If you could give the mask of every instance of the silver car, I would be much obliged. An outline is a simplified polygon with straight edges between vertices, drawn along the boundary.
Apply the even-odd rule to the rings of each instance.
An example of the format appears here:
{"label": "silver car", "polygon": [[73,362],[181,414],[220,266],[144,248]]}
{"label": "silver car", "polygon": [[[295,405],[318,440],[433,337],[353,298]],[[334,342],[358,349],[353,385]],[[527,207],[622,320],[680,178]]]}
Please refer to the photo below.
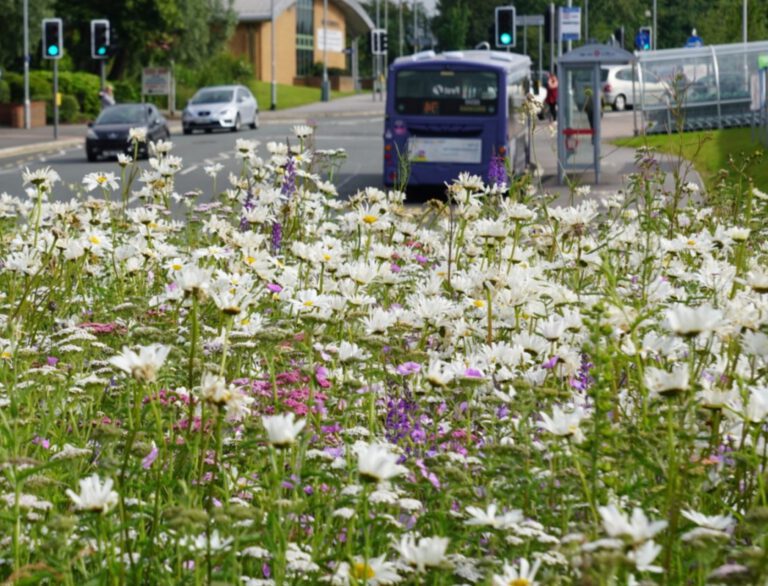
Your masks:
{"label": "silver car", "polygon": [[214,129],[228,129],[233,132],[237,132],[245,123],[255,130],[259,125],[259,110],[257,101],[249,89],[240,85],[206,87],[201,89],[191,98],[182,114],[182,125],[184,134],[191,134],[194,130],[199,129],[210,132]]}
{"label": "silver car", "polygon": [[[612,106],[614,110],[621,111],[634,106],[634,101],[640,102],[641,85],[639,83],[637,71],[635,71],[635,76],[634,100],[633,97],[633,67],[624,65],[603,67],[601,71],[601,83],[605,102]],[[642,88],[644,92],[644,100],[646,104],[656,104],[663,101],[664,97],[669,93],[667,85],[650,71],[644,70]]]}

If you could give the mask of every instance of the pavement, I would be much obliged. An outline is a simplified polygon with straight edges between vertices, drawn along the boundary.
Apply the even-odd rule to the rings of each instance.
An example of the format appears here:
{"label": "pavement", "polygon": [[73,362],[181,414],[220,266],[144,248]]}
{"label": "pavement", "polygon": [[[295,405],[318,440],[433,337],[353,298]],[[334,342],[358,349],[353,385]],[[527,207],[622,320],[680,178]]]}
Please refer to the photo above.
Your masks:
{"label": "pavement", "polygon": [[[569,173],[569,179],[576,185],[589,185],[591,197],[602,197],[614,194],[626,188],[627,177],[636,171],[634,149],[618,147],[610,143],[612,139],[633,135],[632,112],[615,113],[609,112],[602,118],[601,165],[601,175],[599,185],[595,181],[594,172]],[[261,124],[292,122],[305,123],[330,118],[377,116],[383,117],[384,103],[370,94],[360,94],[352,96],[334,99],[328,102],[319,102],[291,109],[272,111],[261,111]],[[58,150],[82,144],[87,130],[87,125],[60,125],[57,139],[53,140],[53,128],[50,126],[26,130],[0,127],[0,159]],[[538,122],[534,135],[533,157],[541,190],[558,195],[557,203],[563,205],[570,200],[570,186],[558,184],[557,172],[558,166],[555,135],[556,126],[547,122]],[[662,169],[670,171],[681,163],[673,157],[659,156]],[[703,187],[703,183],[696,171],[690,170],[684,179]],[[171,119],[170,124],[173,135],[181,132],[180,121]],[[668,172],[664,188],[674,190],[674,177]],[[370,138],[380,142],[380,133]]]}

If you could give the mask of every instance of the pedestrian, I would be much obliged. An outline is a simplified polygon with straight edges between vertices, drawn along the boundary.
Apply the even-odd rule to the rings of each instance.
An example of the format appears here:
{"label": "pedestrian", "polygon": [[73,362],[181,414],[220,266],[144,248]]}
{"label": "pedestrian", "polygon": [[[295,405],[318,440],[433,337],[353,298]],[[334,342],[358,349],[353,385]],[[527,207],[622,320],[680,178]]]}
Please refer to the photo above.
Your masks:
{"label": "pedestrian", "polygon": [[557,109],[558,89],[559,85],[557,77],[554,73],[549,73],[547,83],[547,89],[546,102],[549,108],[550,117],[552,121],[557,121]]}
{"label": "pedestrian", "polygon": [[101,104],[102,110],[110,106],[115,105],[115,100],[113,94],[113,90],[111,85],[106,85],[104,89],[99,92],[99,96]]}

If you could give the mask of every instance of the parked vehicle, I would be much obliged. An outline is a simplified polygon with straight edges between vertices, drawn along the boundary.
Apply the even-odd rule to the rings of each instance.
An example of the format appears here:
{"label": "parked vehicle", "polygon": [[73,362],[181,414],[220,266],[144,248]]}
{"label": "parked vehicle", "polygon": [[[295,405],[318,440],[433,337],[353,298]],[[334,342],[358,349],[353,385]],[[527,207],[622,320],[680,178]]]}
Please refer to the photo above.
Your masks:
{"label": "parked vehicle", "polygon": [[634,102],[641,103],[640,92],[644,92],[643,101],[655,103],[662,101],[669,92],[669,87],[651,71],[643,71],[642,85],[636,68],[634,79],[635,85],[633,94],[633,67],[626,65],[603,67],[601,71],[601,80],[604,100],[616,111],[622,111],[629,107],[634,107]]}
{"label": "parked vehicle", "polygon": [[248,124],[253,130],[259,127],[259,107],[256,99],[247,87],[239,85],[229,86],[213,86],[200,89],[191,99],[182,113],[182,121],[183,133],[187,135],[198,129],[210,132],[215,129],[228,129],[233,132],[239,131],[244,124]]}
{"label": "parked vehicle", "polygon": [[148,154],[148,142],[163,139],[167,140],[170,136],[170,131],[166,119],[153,104],[127,103],[114,105],[104,109],[94,122],[88,124],[85,147],[88,160],[95,161],[101,157],[114,157],[121,153],[133,154],[133,146],[129,141],[129,131],[134,128],[142,128],[146,130],[147,141],[139,144],[139,157],[147,158]]}

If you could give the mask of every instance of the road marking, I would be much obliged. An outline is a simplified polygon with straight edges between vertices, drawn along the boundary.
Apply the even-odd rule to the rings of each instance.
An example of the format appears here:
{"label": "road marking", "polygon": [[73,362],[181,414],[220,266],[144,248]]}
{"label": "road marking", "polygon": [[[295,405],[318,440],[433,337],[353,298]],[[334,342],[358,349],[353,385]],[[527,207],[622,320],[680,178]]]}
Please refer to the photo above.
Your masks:
{"label": "road marking", "polygon": [[186,175],[198,169],[200,165],[195,164],[179,172],[179,175]]}

